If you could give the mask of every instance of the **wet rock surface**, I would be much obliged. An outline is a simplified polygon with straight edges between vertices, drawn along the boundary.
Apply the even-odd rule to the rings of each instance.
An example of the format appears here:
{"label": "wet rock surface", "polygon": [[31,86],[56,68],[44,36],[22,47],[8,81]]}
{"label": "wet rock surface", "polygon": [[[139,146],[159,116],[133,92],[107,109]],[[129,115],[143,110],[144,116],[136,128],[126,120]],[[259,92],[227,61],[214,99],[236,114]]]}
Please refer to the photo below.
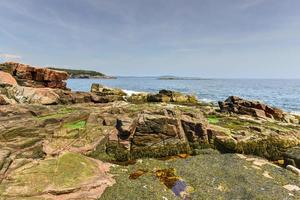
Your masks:
{"label": "wet rock surface", "polygon": [[[174,159],[161,161],[154,159],[139,159],[135,165],[123,166],[113,166],[111,173],[113,173],[116,180],[116,184],[106,190],[100,199],[139,199],[143,198],[150,199],[234,199],[298,199],[300,194],[295,188],[299,187],[299,179],[294,174],[275,165],[263,159],[251,156],[245,156],[238,154],[220,154],[214,151],[209,151],[184,159]],[[128,174],[142,169],[148,172],[135,179],[129,179]]]}

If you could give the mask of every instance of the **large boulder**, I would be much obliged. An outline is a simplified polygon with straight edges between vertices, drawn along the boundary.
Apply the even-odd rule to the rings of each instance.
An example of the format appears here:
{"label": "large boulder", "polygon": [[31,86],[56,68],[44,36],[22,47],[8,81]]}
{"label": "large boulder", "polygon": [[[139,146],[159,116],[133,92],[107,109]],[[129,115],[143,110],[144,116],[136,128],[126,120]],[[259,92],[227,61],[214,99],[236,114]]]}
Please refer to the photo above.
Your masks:
{"label": "large boulder", "polygon": [[122,101],[127,94],[122,90],[117,88],[113,88],[105,87],[102,85],[95,83],[93,83],[91,87],[91,98],[93,102],[98,103],[105,103],[117,101]]}
{"label": "large boulder", "polygon": [[0,64],[0,70],[4,71],[11,74],[15,78],[19,85],[23,86],[32,87],[38,87],[36,88],[46,87],[53,88],[66,89],[66,84],[65,80],[67,80],[69,76],[68,73],[62,71],[58,71],[45,68],[31,67],[33,66],[17,63],[12,62],[8,62],[6,63]]}
{"label": "large boulder", "polygon": [[143,157],[160,157],[178,154],[181,153],[192,153],[193,149],[208,147],[209,141],[207,134],[207,121],[201,116],[195,116],[189,113],[174,112],[174,111],[165,109],[152,112],[144,112],[140,114],[135,118],[119,118],[117,121],[116,129],[111,132],[107,148],[114,155],[117,160],[125,160]]}
{"label": "large boulder", "polygon": [[197,103],[197,100],[195,96],[189,95],[185,95],[179,92],[177,92],[169,90],[160,90],[158,94],[149,94],[148,97],[148,102],[167,102],[184,103]]}
{"label": "large boulder", "polygon": [[285,165],[291,165],[300,169],[300,146],[296,147],[290,149],[283,154],[285,162]]}
{"label": "large boulder", "polygon": [[58,94],[56,94],[54,90],[49,88],[35,88],[19,86],[17,85],[18,86],[8,87],[6,89],[7,97],[14,100],[19,103],[39,104],[46,105],[56,104],[59,103],[59,98]]}
{"label": "large boulder", "polygon": [[[0,198],[9,199],[49,199],[54,200],[61,199],[59,200],[76,199],[98,199],[107,187],[112,186],[115,182],[111,175],[108,172],[111,164],[101,162],[101,161],[92,159],[76,153],[65,153],[56,158],[50,158],[34,162],[30,162],[24,166],[20,167],[9,174],[7,178],[1,183],[0,192]],[[48,198],[44,198],[46,194]]]}
{"label": "large boulder", "polygon": [[252,101],[243,99],[239,97],[234,96],[230,96],[223,102],[219,102],[218,101],[221,112],[228,112],[240,114],[249,115],[256,117],[268,119],[274,119],[280,121],[294,123],[299,123],[299,122],[293,115],[289,114],[278,108],[272,107],[268,105],[262,103],[258,101]]}
{"label": "large boulder", "polygon": [[16,80],[12,77],[12,75],[6,72],[0,71],[0,84],[16,85],[17,85],[17,84]]}

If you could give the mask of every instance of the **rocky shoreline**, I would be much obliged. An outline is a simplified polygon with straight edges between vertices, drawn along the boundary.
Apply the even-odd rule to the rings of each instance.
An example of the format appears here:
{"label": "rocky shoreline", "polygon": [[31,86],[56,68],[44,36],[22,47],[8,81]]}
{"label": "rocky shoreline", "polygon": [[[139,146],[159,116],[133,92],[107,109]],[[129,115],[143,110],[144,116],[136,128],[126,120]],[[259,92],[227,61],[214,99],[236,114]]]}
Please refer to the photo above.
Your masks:
{"label": "rocky shoreline", "polygon": [[5,63],[0,66],[0,199],[142,199],[300,199],[300,117],[256,101],[251,101],[232,96],[216,105],[204,104],[198,101],[196,97],[169,90],[161,90],[158,94],[140,93],[129,96],[120,89],[107,87],[97,84],[92,84],[90,92],[73,92],[67,88],[66,81],[69,77],[69,73],[15,63]]}

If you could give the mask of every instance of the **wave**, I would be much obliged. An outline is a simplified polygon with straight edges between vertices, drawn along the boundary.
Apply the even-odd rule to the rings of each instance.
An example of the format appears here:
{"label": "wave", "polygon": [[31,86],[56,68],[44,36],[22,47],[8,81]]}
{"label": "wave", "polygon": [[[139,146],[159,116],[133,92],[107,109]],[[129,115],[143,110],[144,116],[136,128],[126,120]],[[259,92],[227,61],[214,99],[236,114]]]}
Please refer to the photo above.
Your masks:
{"label": "wave", "polygon": [[300,111],[292,111],[291,114],[295,115],[300,116]]}
{"label": "wave", "polygon": [[214,100],[205,98],[201,98],[200,101],[202,101],[206,103],[210,103],[215,102]]}
{"label": "wave", "polygon": [[131,96],[133,94],[139,94],[143,92],[140,92],[132,90],[127,90],[123,89],[124,92],[129,96]]}

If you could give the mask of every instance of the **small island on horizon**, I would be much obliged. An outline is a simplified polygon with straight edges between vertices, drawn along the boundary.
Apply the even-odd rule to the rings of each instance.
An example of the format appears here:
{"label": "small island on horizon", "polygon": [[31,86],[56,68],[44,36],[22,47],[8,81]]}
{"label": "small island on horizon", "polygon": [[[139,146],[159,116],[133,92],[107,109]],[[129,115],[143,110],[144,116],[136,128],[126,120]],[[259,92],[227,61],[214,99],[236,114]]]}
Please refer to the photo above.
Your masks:
{"label": "small island on horizon", "polygon": [[193,77],[184,77],[169,75],[165,75],[167,76],[160,76],[159,75],[158,80],[208,80],[207,78]]}

